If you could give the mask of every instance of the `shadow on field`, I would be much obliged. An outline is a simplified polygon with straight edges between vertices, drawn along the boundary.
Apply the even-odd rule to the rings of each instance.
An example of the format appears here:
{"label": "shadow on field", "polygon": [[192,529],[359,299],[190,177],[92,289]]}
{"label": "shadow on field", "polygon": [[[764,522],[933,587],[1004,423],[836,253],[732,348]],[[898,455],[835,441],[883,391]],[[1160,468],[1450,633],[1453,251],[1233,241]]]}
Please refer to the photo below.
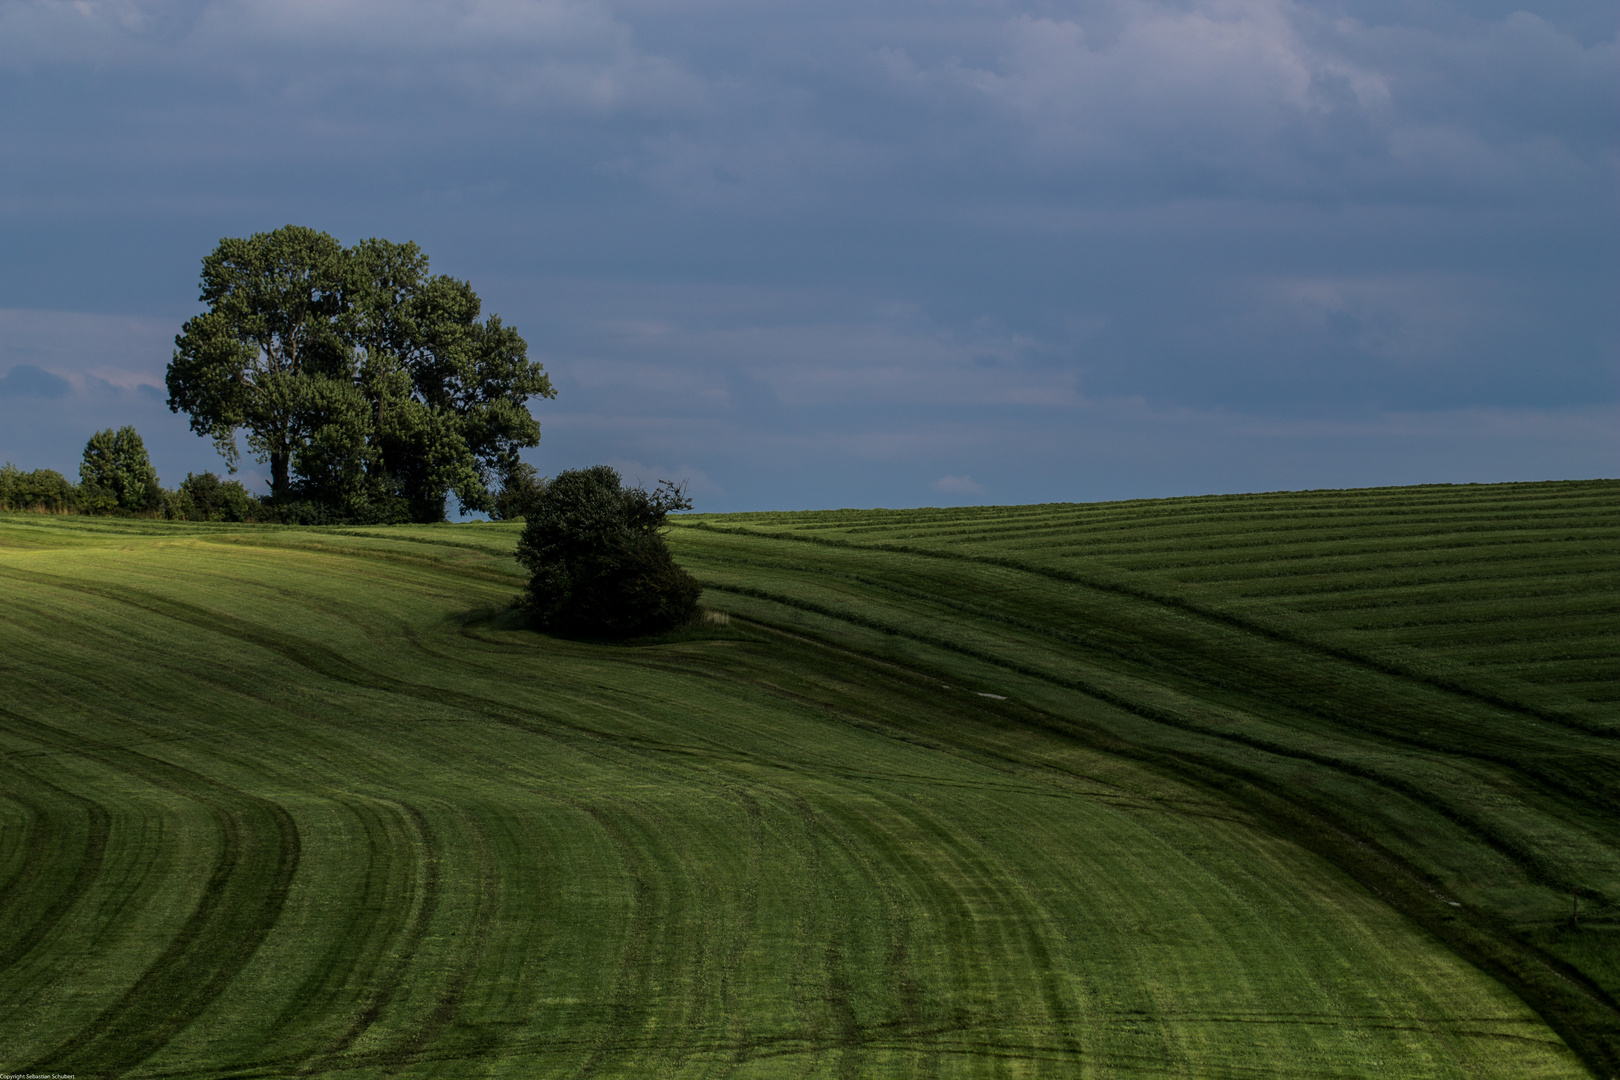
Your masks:
{"label": "shadow on field", "polygon": [[526,634],[542,639],[620,649],[637,649],[676,644],[716,641],[766,641],[768,635],[744,621],[733,619],[728,613],[701,608],[697,617],[682,625],[660,633],[624,638],[599,637],[566,634],[534,628],[521,608],[510,606],[501,608],[486,607],[469,610],[456,617],[455,621],[463,633],[478,636],[478,632]]}

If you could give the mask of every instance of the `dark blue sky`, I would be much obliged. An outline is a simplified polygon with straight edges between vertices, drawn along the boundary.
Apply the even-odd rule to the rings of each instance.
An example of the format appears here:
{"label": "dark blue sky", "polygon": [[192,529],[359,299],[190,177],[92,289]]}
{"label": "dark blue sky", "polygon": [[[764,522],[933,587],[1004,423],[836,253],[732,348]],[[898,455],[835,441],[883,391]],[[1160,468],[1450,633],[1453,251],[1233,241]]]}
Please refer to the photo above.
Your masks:
{"label": "dark blue sky", "polygon": [[1199,492],[1620,475],[1620,52],[1613,0],[1514,5],[1440,0],[1155,2],[543,2],[0,0],[0,459],[72,473],[95,428],[134,422],[167,484],[221,462],[163,403],[162,376],[179,323],[195,312],[199,261],[221,238],[303,223],[351,242],[371,235],[419,242],[437,270],[468,279],[552,372],[559,398],[534,404],[545,436],[530,458],[544,474],[604,460],[643,480],[687,476],[701,510],[1084,500]]}

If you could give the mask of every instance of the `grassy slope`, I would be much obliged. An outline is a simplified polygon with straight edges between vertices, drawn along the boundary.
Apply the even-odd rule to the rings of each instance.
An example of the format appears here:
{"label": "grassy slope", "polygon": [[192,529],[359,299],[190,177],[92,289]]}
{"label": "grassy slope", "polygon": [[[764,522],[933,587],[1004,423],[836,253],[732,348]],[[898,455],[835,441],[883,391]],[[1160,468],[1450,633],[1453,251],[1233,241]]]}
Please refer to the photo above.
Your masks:
{"label": "grassy slope", "polygon": [[[1611,898],[1616,890],[1602,792],[1610,745],[1584,729],[1613,721],[1573,677],[1555,703],[1495,697],[1536,682],[1516,667],[1471,696],[1451,684],[1470,671],[1447,643],[1402,642],[1400,655],[1357,660],[1357,628],[1286,593],[1280,599],[1147,551],[1161,504],[903,515],[734,517],[685,523],[674,535],[681,557],[712,587],[706,600],[750,620],[648,646],[610,647],[552,641],[514,628],[500,608],[518,585],[507,526],[306,532],[9,517],[0,526],[0,1069],[156,1076],[712,1075],[1149,1076],[1574,1075],[1581,1065],[1532,1009],[1453,950],[1495,969],[1591,1059],[1604,1053],[1600,989],[1562,1000],[1534,980],[1562,955],[1601,982],[1610,951],[1596,900],[1580,933],[1553,934],[1566,874]],[[1069,542],[1111,514],[1121,551]],[[1614,551],[1613,486],[1592,498],[1611,530],[1593,542]],[[1616,563],[1596,558],[1580,597]],[[838,543],[795,543],[768,534],[793,531]],[[1161,548],[1191,549],[1168,521]],[[847,542],[943,552],[850,550]],[[1153,590],[1197,607],[1146,601]]]}
{"label": "grassy slope", "polygon": [[[1363,881],[1535,1003],[1602,1071],[1620,1073],[1620,926],[1620,747],[1620,661],[1620,483],[1597,482],[1245,496],[1104,505],[736,516],[688,523],[687,556],[719,590],[817,623],[819,633],[848,634],[851,622],[882,633],[892,653],[942,664],[950,656],[977,680],[1070,723],[1102,730],[1140,756],[1203,771]],[[1576,889],[1586,909],[1579,931],[1565,927]]]}

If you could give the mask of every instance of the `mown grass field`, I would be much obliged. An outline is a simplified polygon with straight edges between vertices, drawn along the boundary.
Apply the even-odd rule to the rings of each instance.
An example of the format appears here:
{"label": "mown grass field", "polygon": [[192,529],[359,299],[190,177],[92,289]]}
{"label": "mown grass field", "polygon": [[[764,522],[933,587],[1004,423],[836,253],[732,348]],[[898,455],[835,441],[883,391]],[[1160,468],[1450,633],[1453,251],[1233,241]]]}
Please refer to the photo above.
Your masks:
{"label": "mown grass field", "polygon": [[1620,483],[1602,482],[1224,497],[1099,505],[682,517],[670,542],[729,621],[630,646],[566,642],[522,630],[505,607],[521,583],[511,525],[305,531],[8,515],[0,524],[0,1071],[143,1077],[401,1076],[1052,1077],[1606,1076],[1620,1071]]}

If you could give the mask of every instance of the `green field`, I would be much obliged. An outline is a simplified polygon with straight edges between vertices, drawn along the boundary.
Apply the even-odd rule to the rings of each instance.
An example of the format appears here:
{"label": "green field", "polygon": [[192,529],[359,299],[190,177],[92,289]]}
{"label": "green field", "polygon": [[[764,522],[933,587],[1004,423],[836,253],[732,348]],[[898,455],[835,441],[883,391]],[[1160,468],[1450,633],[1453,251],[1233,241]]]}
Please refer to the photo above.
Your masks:
{"label": "green field", "polygon": [[524,631],[506,605],[521,584],[513,525],[297,529],[11,515],[0,525],[0,1071],[136,1077],[1552,1077],[1620,1074],[1620,482],[1586,482],[1281,494],[1082,505],[682,517],[669,536],[678,558],[705,584],[709,622],[654,642],[597,646]]}

